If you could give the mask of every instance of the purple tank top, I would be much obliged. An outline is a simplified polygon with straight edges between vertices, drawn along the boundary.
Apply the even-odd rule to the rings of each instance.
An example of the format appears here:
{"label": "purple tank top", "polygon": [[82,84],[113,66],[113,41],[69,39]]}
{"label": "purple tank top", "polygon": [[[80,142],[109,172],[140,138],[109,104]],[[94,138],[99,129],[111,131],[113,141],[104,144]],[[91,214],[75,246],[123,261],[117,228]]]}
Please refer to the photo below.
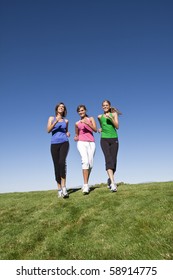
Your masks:
{"label": "purple tank top", "polygon": [[[62,143],[68,141],[68,138],[66,134],[66,130],[67,126],[65,120],[61,121],[63,122],[58,122],[54,127],[52,131],[51,144],[57,144]],[[54,120],[55,122],[55,119]]]}

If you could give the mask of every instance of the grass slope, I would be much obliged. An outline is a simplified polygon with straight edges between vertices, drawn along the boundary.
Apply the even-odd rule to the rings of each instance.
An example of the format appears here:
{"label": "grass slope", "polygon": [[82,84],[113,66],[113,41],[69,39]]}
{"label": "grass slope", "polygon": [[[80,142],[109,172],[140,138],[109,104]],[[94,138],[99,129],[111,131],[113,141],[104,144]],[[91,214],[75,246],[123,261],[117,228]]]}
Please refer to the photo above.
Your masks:
{"label": "grass slope", "polygon": [[168,260],[173,259],[173,182],[165,182],[163,183],[156,183],[132,185],[127,184],[119,185],[117,193],[112,193],[107,189],[105,185],[94,185],[89,195],[84,196],[80,190],[76,191],[69,190],[70,195],[68,199],[58,199],[56,191],[49,191],[20,193],[0,194],[0,259],[13,260],[28,259],[39,260],[61,259],[84,260],[104,259],[133,260],[143,259],[152,260],[157,259]]}

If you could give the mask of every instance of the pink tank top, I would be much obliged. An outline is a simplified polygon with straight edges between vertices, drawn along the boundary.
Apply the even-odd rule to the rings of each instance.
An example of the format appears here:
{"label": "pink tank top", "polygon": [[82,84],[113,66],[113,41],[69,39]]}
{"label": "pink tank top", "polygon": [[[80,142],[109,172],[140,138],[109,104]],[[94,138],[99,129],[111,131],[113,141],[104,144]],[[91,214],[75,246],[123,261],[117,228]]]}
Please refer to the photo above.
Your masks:
{"label": "pink tank top", "polygon": [[[94,138],[92,129],[87,125],[86,124],[79,121],[78,123],[79,135],[78,137],[79,141],[84,141],[95,142],[95,139]],[[89,118],[86,119],[90,122]]]}

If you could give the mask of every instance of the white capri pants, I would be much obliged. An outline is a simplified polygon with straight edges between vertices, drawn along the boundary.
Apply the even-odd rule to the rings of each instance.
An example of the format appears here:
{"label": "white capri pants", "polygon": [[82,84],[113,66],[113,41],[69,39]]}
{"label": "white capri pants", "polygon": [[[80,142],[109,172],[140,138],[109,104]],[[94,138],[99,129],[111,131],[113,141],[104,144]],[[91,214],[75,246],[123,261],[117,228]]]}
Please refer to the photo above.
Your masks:
{"label": "white capri pants", "polygon": [[93,162],[96,146],[95,147],[95,142],[82,141],[78,141],[77,144],[77,148],[81,156],[82,165],[82,169],[89,169],[93,167]]}

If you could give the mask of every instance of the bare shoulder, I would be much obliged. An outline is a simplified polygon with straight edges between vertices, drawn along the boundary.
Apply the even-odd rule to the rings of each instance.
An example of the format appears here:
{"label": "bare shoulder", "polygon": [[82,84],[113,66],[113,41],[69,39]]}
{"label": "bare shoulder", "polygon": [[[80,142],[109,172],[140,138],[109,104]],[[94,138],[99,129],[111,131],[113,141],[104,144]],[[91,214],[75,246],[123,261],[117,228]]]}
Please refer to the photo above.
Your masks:
{"label": "bare shoulder", "polygon": [[95,118],[91,116],[90,118],[89,116],[89,120],[93,121],[94,119]]}
{"label": "bare shoulder", "polygon": [[102,114],[98,115],[98,119],[100,119],[102,115],[100,115]]}
{"label": "bare shoulder", "polygon": [[54,116],[49,116],[48,121],[51,122],[54,120]]}
{"label": "bare shoulder", "polygon": [[112,113],[113,117],[118,117],[118,113],[116,112],[114,112]]}
{"label": "bare shoulder", "polygon": [[67,124],[69,122],[68,119],[64,119],[64,120]]}

